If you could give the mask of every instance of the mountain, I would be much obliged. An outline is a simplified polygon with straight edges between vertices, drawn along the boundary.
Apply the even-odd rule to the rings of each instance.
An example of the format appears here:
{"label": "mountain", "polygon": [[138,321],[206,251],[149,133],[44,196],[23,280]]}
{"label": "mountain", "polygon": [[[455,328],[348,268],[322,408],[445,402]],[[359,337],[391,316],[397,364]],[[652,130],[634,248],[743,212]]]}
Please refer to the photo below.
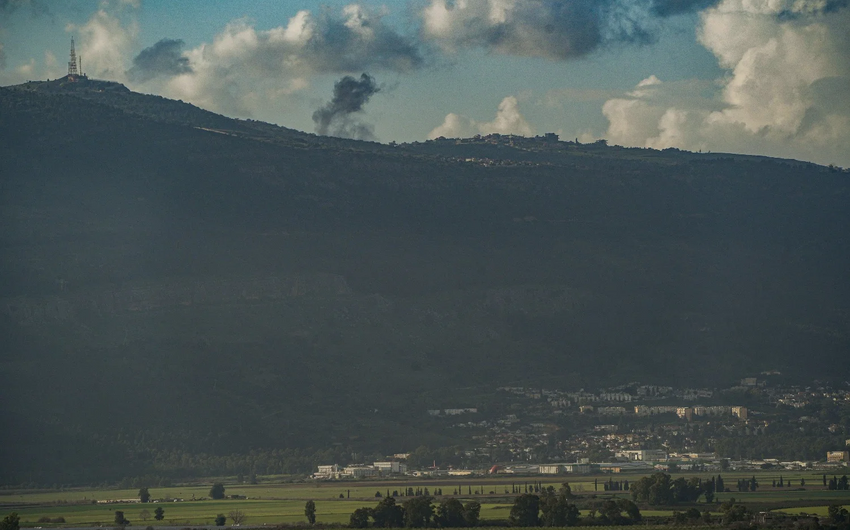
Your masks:
{"label": "mountain", "polygon": [[847,378],[850,337],[850,183],[847,172],[802,162],[750,156],[584,145],[547,136],[528,139],[500,136],[394,145],[321,137],[255,121],[229,119],[181,102],[135,93],[116,83],[88,80],[72,84],[64,79],[0,88],[0,336],[2,340],[0,404],[3,483],[91,482],[147,474],[182,476],[214,468],[197,463],[263,451],[277,458],[267,469],[306,470],[318,459],[356,452],[378,454],[462,443],[455,433],[434,428],[426,408],[487,405],[495,387],[506,384],[573,389],[638,382],[718,386],[767,369],[805,378]]}

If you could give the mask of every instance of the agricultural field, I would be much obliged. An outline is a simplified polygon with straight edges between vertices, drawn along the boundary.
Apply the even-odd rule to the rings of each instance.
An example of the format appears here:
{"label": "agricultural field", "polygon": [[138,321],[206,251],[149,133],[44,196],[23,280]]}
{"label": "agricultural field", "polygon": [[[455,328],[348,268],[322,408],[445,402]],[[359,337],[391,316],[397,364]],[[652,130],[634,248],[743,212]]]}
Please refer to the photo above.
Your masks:
{"label": "agricultural field", "polygon": [[[121,510],[134,526],[149,525],[179,526],[212,524],[217,514],[228,514],[236,509],[245,512],[248,526],[306,522],[303,506],[308,499],[316,502],[318,522],[327,523],[347,523],[350,515],[357,508],[374,506],[378,501],[377,492],[383,496],[409,488],[428,488],[430,493],[440,488],[444,495],[477,500],[482,503],[481,518],[485,520],[507,519],[513,497],[512,486],[523,488],[540,477],[472,477],[437,479],[410,479],[312,482],[308,483],[271,483],[247,484],[230,484],[223,478],[227,495],[241,497],[237,499],[212,500],[208,498],[211,484],[196,484],[150,489],[153,502],[148,504],[138,503],[138,489],[74,489],[51,491],[0,491],[0,512],[18,511],[23,527],[112,525],[115,510]],[[850,504],[850,494],[845,491],[827,491],[822,484],[822,475],[814,473],[782,474],[783,480],[792,482],[792,487],[774,488],[771,483],[780,476],[775,472],[760,472],[755,474],[760,486],[757,492],[718,493],[717,502],[734,498],[755,511],[772,510],[792,514],[825,512],[829,503]],[[581,498],[596,494],[600,497],[629,497],[628,492],[605,492],[602,485],[610,479],[636,481],[643,475],[600,475],[577,477],[561,476],[542,479],[543,485],[557,488],[568,479],[573,491]],[[665,507],[643,507],[644,516],[672,516],[673,510]],[[753,477],[751,473],[723,473],[725,484],[733,489],[738,478]],[[163,521],[153,521],[153,510],[162,506],[166,513]],[[38,522],[44,518],[55,519],[64,518],[64,524]],[[679,473],[673,476],[701,476],[708,478],[711,474]],[[598,482],[598,491],[594,492],[594,481]],[[800,486],[800,479],[805,479],[805,486]],[[717,514],[715,504],[710,511]]]}

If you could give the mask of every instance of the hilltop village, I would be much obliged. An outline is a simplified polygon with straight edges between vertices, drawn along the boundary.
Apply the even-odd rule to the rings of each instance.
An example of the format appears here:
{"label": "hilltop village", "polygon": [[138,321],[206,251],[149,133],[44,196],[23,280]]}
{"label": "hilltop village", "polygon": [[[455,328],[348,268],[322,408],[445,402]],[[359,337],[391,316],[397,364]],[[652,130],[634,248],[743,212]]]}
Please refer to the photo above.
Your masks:
{"label": "hilltop village", "polygon": [[[457,476],[492,474],[543,475],[668,471],[789,470],[833,470],[846,467],[850,461],[850,435],[847,412],[850,407],[850,391],[814,383],[809,386],[770,384],[768,378],[747,377],[727,389],[681,388],[634,383],[595,391],[566,391],[516,386],[497,388],[493,401],[487,405],[424,410],[424,414],[437,427],[465,433],[471,447],[461,452],[459,465],[438,462],[439,452],[422,447],[411,453],[398,453],[370,464],[358,463],[347,466],[332,464],[320,465],[313,479],[365,478],[392,475]],[[777,439],[819,441],[811,447],[775,445],[775,454],[769,454],[771,445],[763,442]]]}

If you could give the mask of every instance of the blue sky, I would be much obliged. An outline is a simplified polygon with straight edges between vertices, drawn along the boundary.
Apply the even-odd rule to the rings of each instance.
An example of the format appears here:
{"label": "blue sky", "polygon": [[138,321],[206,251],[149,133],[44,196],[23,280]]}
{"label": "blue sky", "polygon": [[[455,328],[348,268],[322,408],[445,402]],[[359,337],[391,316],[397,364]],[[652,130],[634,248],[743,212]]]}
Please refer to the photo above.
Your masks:
{"label": "blue sky", "polygon": [[339,106],[327,133],[384,141],[419,141],[439,135],[464,136],[480,133],[540,134],[552,131],[586,141],[602,138],[621,145],[766,154],[850,166],[850,8],[846,0],[389,0],[381,1],[245,0],[0,0],[0,86],[65,75],[70,36],[74,36],[88,75],[121,82],[135,90],[183,100],[233,117],[248,117],[310,132],[317,130],[312,115],[332,99],[335,84],[345,76],[370,75],[376,88],[352,107]]}

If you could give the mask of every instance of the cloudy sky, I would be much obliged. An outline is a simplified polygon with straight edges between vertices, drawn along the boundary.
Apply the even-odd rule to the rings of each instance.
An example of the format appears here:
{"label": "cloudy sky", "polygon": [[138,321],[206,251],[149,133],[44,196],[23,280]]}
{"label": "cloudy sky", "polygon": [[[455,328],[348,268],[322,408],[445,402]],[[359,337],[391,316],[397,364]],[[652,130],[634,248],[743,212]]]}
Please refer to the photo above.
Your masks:
{"label": "cloudy sky", "polygon": [[764,154],[850,167],[850,0],[328,0],[0,0],[0,86],[67,74],[69,39],[75,37],[83,69],[90,77],[119,81],[138,91],[179,99],[231,116],[258,119],[305,131],[383,141],[418,141],[442,135],[449,137],[495,132],[528,135],[556,132],[566,139],[594,140],[600,138],[619,145]]}

